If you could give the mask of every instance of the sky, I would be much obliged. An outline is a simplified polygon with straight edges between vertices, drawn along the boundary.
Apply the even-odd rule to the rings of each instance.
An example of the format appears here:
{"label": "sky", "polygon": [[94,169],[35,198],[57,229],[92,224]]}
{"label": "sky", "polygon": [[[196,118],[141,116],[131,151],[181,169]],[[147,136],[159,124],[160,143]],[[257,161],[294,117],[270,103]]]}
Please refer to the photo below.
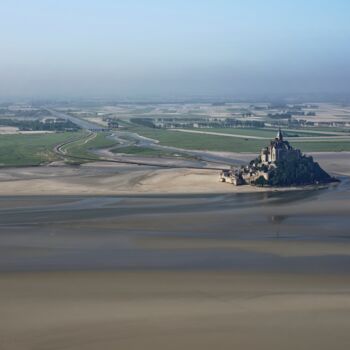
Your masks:
{"label": "sky", "polygon": [[304,94],[345,94],[349,93],[350,71],[350,0],[137,0],[0,0],[0,97],[124,97],[155,96],[164,98],[200,96],[250,96]]}

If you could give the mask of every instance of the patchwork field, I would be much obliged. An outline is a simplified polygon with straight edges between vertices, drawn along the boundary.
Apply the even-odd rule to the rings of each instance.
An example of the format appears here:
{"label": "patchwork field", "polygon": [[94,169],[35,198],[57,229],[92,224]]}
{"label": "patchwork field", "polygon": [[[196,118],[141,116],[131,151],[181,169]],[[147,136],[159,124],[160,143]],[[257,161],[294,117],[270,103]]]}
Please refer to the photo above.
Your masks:
{"label": "patchwork field", "polygon": [[[149,105],[128,105],[73,108],[74,113],[79,116],[79,120],[94,121],[96,125],[102,125],[109,131],[95,130],[91,136],[88,130],[77,132],[61,132],[49,134],[0,135],[0,165],[7,166],[37,165],[63,159],[76,163],[87,162],[79,157],[97,160],[102,157],[96,150],[109,149],[116,155],[121,154],[148,158],[175,157],[192,157],[189,151],[231,152],[235,153],[246,152],[256,154],[275,137],[278,126],[254,127],[187,127],[190,125],[204,122],[219,124],[226,120],[237,120],[241,123],[274,123],[273,115],[283,115],[286,111],[275,106],[240,104],[231,103],[223,105],[197,104]],[[293,146],[305,152],[335,152],[350,151],[350,127],[346,126],[350,118],[350,109],[339,105],[319,104],[318,106],[307,105],[297,108],[298,113],[304,108],[304,116],[293,116],[293,121],[304,120],[303,123],[314,123],[312,127],[302,127],[282,126],[284,135]],[[63,144],[72,139],[77,139],[76,142],[71,142],[61,148],[64,154],[60,156],[53,151],[56,144]],[[61,108],[57,110],[71,118],[69,114],[73,110]],[[159,123],[164,126],[152,127],[152,123]],[[293,113],[293,107],[284,107]],[[328,123],[330,127],[325,127],[323,123]],[[49,114],[49,110],[44,110],[45,114]],[[111,120],[114,127],[108,125]],[[70,155],[75,159],[68,159]],[[286,123],[282,118],[281,123]]]}

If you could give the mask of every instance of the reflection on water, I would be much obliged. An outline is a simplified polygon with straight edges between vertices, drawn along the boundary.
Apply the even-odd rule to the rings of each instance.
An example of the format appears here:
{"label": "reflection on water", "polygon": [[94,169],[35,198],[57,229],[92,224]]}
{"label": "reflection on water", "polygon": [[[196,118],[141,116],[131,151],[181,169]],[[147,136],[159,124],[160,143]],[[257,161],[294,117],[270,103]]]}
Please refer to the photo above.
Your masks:
{"label": "reflection on water", "polygon": [[271,239],[289,238],[292,236],[289,234],[285,234],[283,230],[283,226],[280,225],[289,217],[286,215],[272,215],[267,217],[268,221],[269,222],[273,224],[273,226],[271,228],[271,233],[269,237]]}
{"label": "reflection on water", "polygon": [[285,215],[272,215],[268,217],[268,219],[271,223],[278,224],[282,223],[284,221],[289,217]]}
{"label": "reflection on water", "polygon": [[[288,250],[288,242],[301,242],[309,241],[327,244],[349,244],[350,230],[350,181],[344,179],[338,186],[283,192],[278,191],[219,195],[152,195],[80,197],[0,197],[0,270],[87,269],[157,268],[236,269],[283,271],[306,271],[313,272],[330,270],[336,272],[350,270],[350,252],[327,256],[324,252],[319,255],[299,257],[283,257],[274,252],[262,252],[259,244],[263,242],[282,242]],[[169,243],[180,239],[183,244],[172,249],[152,246],[157,238],[167,239]],[[254,242],[254,247],[247,251],[232,247],[232,242]],[[203,249],[200,244],[201,240],[210,240],[214,243],[221,242],[219,246],[209,244]],[[139,244],[140,240],[149,244],[149,249]],[[186,245],[187,240],[192,240],[191,250]]]}

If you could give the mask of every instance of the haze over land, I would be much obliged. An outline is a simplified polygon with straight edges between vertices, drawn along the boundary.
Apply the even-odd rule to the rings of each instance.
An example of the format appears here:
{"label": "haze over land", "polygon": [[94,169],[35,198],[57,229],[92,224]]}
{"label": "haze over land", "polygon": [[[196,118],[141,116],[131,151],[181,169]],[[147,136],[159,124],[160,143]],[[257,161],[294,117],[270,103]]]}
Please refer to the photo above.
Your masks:
{"label": "haze over land", "polygon": [[308,94],[308,98],[344,99],[350,96],[348,92],[350,49],[350,25],[348,19],[350,4],[345,0],[327,1],[321,0],[301,1],[231,1],[227,0],[211,1],[162,1],[158,0],[104,1],[63,0],[58,2],[38,0],[28,2],[4,0],[0,5],[1,18],[0,29],[2,46],[0,60],[0,98],[21,97],[69,97],[102,97],[159,98],[170,100],[176,97],[233,97],[237,98],[300,97]]}

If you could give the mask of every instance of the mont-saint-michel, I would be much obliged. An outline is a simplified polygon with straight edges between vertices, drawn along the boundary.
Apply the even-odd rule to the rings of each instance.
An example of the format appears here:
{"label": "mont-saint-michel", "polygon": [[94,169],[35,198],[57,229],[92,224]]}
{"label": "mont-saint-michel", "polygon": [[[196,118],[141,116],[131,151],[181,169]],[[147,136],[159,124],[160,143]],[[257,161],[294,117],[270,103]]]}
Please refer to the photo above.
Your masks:
{"label": "mont-saint-michel", "polygon": [[275,139],[271,141],[269,145],[261,150],[260,155],[255,159],[251,161],[248,165],[221,171],[220,176],[220,181],[230,183],[237,186],[245,185],[268,186],[294,186],[331,183],[340,181],[335,178],[330,176],[327,172],[322,169],[318,163],[313,160],[312,156],[307,156],[302,154],[301,150],[293,148],[288,141],[284,140],[282,129],[279,129]]}
{"label": "mont-saint-michel", "polygon": [[234,0],[203,1],[189,0],[90,0],[30,1],[0,0],[1,31],[0,78],[0,350],[350,350],[350,0]]}
{"label": "mont-saint-michel", "polygon": [[[339,338],[350,341],[346,316],[350,311],[350,247],[349,238],[350,216],[350,105],[307,102],[303,103],[185,103],[123,103],[93,100],[69,102],[10,102],[0,105],[0,295],[0,336],[4,349],[146,349],[159,350],[231,348],[264,349],[341,349]],[[262,185],[233,186],[218,181],[219,172],[225,168],[229,173],[231,164],[236,167],[231,180]],[[289,186],[290,183],[312,183],[328,181],[330,176],[340,177],[343,181],[335,186]],[[319,331],[315,332],[315,313],[318,317]],[[321,345],[314,346],[316,332]]]}

